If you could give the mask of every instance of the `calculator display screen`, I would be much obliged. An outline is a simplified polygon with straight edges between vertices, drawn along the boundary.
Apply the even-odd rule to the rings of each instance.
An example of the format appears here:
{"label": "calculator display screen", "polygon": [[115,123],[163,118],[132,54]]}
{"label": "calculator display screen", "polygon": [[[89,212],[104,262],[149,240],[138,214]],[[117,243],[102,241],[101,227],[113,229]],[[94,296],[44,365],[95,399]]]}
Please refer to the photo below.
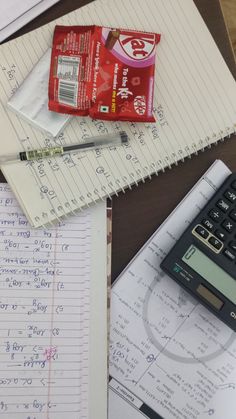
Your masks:
{"label": "calculator display screen", "polygon": [[236,280],[232,277],[196,247],[193,245],[191,245],[186,252],[182,258],[183,261],[197,273],[201,276],[232,302],[232,303],[236,304]]}

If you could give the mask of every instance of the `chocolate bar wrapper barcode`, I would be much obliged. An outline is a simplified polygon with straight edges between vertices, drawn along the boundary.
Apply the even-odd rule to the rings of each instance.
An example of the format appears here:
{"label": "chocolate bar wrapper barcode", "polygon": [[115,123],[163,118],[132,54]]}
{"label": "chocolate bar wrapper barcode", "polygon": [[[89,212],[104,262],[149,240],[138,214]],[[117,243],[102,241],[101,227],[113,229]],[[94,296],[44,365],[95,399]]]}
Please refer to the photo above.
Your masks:
{"label": "chocolate bar wrapper barcode", "polygon": [[59,80],[58,91],[58,99],[59,103],[60,103],[74,107],[77,107],[78,87],[78,82],[71,82],[67,81]]}
{"label": "chocolate bar wrapper barcode", "polygon": [[59,56],[58,59],[57,73],[58,81],[58,101],[64,104],[75,107],[77,106],[78,86],[78,77],[80,62],[80,57],[76,56]]}

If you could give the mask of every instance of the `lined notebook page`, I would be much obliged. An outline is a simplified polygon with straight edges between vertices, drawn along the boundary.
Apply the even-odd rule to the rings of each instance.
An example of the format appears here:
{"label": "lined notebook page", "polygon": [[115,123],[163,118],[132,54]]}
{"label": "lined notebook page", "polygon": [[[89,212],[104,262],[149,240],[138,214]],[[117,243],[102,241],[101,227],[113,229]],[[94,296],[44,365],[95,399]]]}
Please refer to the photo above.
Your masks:
{"label": "lined notebook page", "polygon": [[[96,221],[100,221],[99,231],[101,232],[104,224],[100,215],[105,219],[105,205],[99,206],[96,212],[87,211],[79,216],[48,230],[42,229],[31,229],[28,222],[22,213],[8,185],[0,184],[0,241],[1,253],[0,276],[0,392],[0,416],[7,419],[63,419],[67,416],[71,419],[88,419],[89,415],[89,397],[93,396],[93,404],[97,397],[88,382],[92,379],[101,385],[95,389],[100,391],[101,404],[106,403],[106,339],[102,345],[104,353],[100,359],[101,369],[90,371],[91,365],[95,367],[96,353],[100,354],[101,346],[96,340],[96,336],[90,336],[90,300],[94,292],[90,287],[94,269],[101,274],[100,263],[106,263],[105,244],[100,246],[100,256],[101,262],[97,263],[91,253],[94,243],[92,243],[93,232]],[[93,328],[99,329],[102,335],[106,329],[106,275],[101,275],[100,280],[100,287],[104,295],[100,300],[99,314],[92,311]],[[91,342],[97,346],[95,353],[90,347]],[[105,379],[96,377],[96,372]],[[104,414],[97,418],[106,418]]]}
{"label": "lined notebook page", "polygon": [[[188,155],[213,143],[235,131],[236,117],[236,84],[192,0],[149,0],[146,6],[139,0],[98,0],[58,20],[57,23],[68,25],[94,23],[102,25],[148,30],[161,33],[162,37],[157,49],[155,84],[154,113],[157,119],[157,124],[143,124],[95,121],[87,118],[74,118],[55,143],[66,144],[85,140],[90,136],[121,129],[126,130],[130,138],[129,144],[120,147],[80,153],[73,152],[68,156],[39,162],[4,165],[3,171],[28,218],[34,226],[39,226],[114,193],[134,184],[150,175],[171,166]],[[7,101],[37,62],[51,44],[55,21],[1,47],[0,94],[1,99],[0,120],[3,138],[7,138],[2,147],[1,153],[6,153],[53,145],[53,141],[7,110],[6,105]]]}

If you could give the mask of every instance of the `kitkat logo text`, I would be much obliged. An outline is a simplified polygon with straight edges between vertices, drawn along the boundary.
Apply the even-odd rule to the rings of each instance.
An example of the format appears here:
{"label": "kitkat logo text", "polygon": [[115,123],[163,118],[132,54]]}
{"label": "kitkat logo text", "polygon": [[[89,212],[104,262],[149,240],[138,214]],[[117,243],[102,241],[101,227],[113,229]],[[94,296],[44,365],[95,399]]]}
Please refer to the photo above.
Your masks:
{"label": "kitkat logo text", "polygon": [[[135,31],[123,30],[125,29],[119,30],[114,29],[115,33],[119,32],[119,35],[109,51],[115,58],[124,64],[133,67],[137,68],[141,68],[150,66],[154,65],[155,61],[155,48],[160,39],[159,35],[150,33],[144,33]],[[109,35],[111,28],[102,28],[102,43],[105,45]]]}
{"label": "kitkat logo text", "polygon": [[141,60],[145,59],[151,55],[154,49],[156,42],[155,35],[153,34],[146,34],[142,37],[137,38],[136,36],[128,31],[126,32],[122,31],[120,35],[119,42],[122,48],[127,55],[131,58],[137,60]]}

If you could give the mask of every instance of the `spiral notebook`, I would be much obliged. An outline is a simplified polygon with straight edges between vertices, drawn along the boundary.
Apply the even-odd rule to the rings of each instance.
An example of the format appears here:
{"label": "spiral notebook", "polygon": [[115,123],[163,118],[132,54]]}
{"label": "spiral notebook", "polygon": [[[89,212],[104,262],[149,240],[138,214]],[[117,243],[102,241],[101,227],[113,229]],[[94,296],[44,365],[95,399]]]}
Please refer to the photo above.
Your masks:
{"label": "spiral notebook", "polygon": [[[120,147],[71,154],[63,157],[29,163],[5,164],[1,169],[16,195],[27,217],[35,227],[52,222],[66,215],[125,189],[154,174],[162,171],[188,156],[234,133],[236,129],[236,84],[203,20],[192,0],[149,0],[144,7],[143,0],[98,0],[49,24],[4,45],[0,49],[1,66],[0,71],[0,121],[2,138],[1,153],[3,154],[57,144],[67,144],[80,141],[85,141],[87,137],[122,129],[128,133],[130,139],[129,143]],[[92,120],[88,118],[74,118],[56,140],[49,138],[29,125],[7,109],[6,103],[51,44],[55,23],[67,25],[92,23],[114,27],[133,28],[161,33],[162,37],[157,49],[155,82],[154,113],[157,120],[156,124],[115,123]]]}

